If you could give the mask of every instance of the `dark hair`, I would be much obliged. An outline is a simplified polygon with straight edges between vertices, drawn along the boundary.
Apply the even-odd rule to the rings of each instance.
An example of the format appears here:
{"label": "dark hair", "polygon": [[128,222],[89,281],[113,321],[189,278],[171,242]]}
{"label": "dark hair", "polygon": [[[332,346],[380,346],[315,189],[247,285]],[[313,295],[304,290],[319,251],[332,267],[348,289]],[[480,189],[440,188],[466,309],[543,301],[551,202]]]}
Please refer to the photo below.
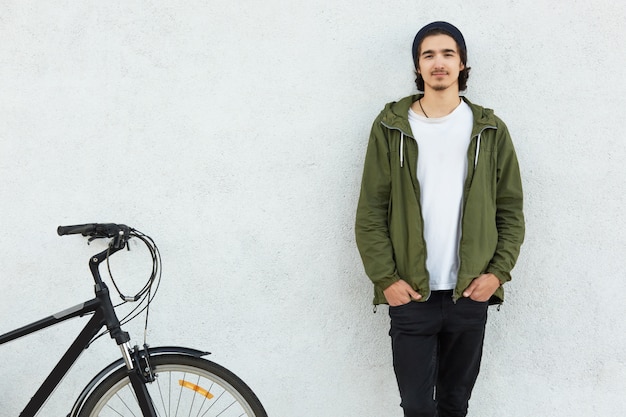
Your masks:
{"label": "dark hair", "polygon": [[[462,91],[467,89],[467,82],[471,68],[466,65],[467,61],[467,51],[463,48],[455,41],[457,43],[457,47],[464,69],[460,71],[458,79],[459,90]],[[417,72],[420,51],[421,49],[421,42],[418,49],[417,57],[415,63],[415,71],[416,77],[415,82],[418,90],[423,91],[425,86],[424,81],[421,75]],[[424,38],[435,35],[443,34],[454,38],[450,33],[444,30],[440,29],[433,29],[425,34]]]}

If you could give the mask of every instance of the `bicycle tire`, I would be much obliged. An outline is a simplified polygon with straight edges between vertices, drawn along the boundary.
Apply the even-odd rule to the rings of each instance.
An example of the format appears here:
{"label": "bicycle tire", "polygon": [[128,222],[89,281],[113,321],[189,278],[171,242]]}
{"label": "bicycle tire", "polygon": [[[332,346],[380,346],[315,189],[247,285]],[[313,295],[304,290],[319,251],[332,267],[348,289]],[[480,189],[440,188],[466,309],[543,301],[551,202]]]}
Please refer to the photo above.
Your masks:
{"label": "bicycle tire", "polygon": [[[180,354],[168,354],[150,357],[150,363],[156,378],[154,382],[146,384],[156,410],[159,417],[167,417],[185,415],[209,417],[267,417],[265,410],[256,395],[242,380],[229,370],[209,360]],[[142,416],[125,368],[120,368],[110,375],[99,384],[86,400],[78,415],[79,417]]]}

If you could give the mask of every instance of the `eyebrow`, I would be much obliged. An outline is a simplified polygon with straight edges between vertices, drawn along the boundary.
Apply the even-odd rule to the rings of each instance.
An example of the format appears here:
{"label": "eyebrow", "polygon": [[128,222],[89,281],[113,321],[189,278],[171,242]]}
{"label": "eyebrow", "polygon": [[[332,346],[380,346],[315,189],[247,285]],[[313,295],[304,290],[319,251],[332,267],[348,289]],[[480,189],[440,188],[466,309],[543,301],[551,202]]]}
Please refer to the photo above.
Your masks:
{"label": "eyebrow", "polygon": [[[458,53],[456,50],[452,49],[442,49],[444,50],[440,50],[440,52],[445,53],[453,53],[457,54]],[[431,50],[425,50],[427,51],[423,51],[420,55],[421,56],[434,53],[437,51]]]}

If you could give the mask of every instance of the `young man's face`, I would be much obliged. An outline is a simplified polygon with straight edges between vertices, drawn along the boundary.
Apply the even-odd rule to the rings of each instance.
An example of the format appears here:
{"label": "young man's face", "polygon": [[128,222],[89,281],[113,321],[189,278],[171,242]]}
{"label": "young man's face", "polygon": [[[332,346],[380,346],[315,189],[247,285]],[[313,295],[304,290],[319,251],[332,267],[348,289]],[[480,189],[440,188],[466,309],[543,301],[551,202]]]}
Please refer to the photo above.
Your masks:
{"label": "young man's face", "polygon": [[429,89],[437,91],[442,91],[452,87],[458,89],[458,81],[459,73],[465,68],[461,61],[461,59],[456,41],[450,36],[443,34],[438,34],[429,36],[423,39],[418,58],[418,71],[424,80],[425,90]]}

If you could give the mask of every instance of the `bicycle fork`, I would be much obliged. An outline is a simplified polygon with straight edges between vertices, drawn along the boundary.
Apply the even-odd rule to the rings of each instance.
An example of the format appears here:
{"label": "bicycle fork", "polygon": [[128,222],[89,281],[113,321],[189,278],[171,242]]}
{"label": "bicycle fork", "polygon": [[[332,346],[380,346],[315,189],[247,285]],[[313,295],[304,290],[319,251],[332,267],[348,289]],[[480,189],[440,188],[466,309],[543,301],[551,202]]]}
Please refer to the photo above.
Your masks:
{"label": "bicycle fork", "polygon": [[[123,359],[127,369],[127,374],[130,381],[142,413],[143,417],[158,417],[147,389],[147,384],[153,382],[155,379],[149,360],[149,355],[142,355],[138,346],[130,349],[130,337],[127,332],[122,331],[116,317],[113,318],[113,326],[108,326],[109,328],[113,327],[111,333],[111,337],[115,339],[121,351]],[[110,298],[106,300],[110,303]],[[105,286],[104,292],[107,291]],[[147,345],[145,347],[147,352]]]}
{"label": "bicycle fork", "polygon": [[128,377],[135,393],[139,407],[144,417],[158,417],[148,390],[147,384],[153,382],[156,378],[153,372],[150,363],[150,356],[148,353],[148,346],[144,344],[144,351],[140,351],[138,345],[131,349],[129,343],[125,342],[119,346],[128,372]]}
{"label": "bicycle fork", "polygon": [[146,417],[158,417],[150,395],[147,389],[147,384],[153,382],[155,378],[149,361],[148,346],[144,346],[146,355],[141,355],[137,345],[132,350],[128,342],[120,345],[123,358],[127,368],[128,376],[134,391],[143,416]]}

